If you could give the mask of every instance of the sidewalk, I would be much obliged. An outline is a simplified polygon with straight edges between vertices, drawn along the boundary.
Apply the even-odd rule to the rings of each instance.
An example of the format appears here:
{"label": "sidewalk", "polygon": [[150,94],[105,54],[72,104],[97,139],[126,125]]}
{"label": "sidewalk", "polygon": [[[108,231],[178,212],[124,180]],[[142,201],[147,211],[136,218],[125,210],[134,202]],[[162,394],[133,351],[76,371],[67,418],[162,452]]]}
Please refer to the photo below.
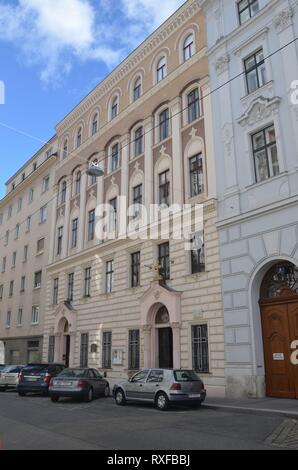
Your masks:
{"label": "sidewalk", "polygon": [[214,398],[209,397],[203,405],[206,408],[221,410],[238,411],[250,413],[264,413],[274,415],[280,415],[286,417],[290,417],[298,419],[298,400],[272,398],[244,399],[236,399]]}

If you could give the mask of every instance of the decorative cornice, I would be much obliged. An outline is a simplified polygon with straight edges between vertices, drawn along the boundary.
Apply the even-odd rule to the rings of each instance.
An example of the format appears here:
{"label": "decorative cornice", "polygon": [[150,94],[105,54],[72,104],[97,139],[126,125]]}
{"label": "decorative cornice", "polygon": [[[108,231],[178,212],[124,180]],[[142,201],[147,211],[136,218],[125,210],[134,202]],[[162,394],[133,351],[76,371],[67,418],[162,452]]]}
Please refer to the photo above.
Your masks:
{"label": "decorative cornice", "polygon": [[286,29],[287,28],[292,25],[292,19],[294,15],[294,11],[292,7],[288,7],[286,8],[280,12],[278,14],[274,20],[274,24],[276,29],[279,33]]}
{"label": "decorative cornice", "polygon": [[266,119],[270,116],[274,114],[277,110],[281,101],[281,97],[275,97],[272,99],[264,98],[262,95],[253,101],[247,110],[240,118],[237,122],[243,127],[255,124]]}
{"label": "decorative cornice", "polygon": [[200,8],[195,0],[181,8],[163,25],[154,33],[121,64],[102,82],[76,107],[61,122],[56,125],[56,129],[59,134],[63,133],[69,127],[85,113],[91,109],[101,98],[113,90],[117,84],[131,72],[137,68],[142,61],[155,51],[186,22],[198,12]]}

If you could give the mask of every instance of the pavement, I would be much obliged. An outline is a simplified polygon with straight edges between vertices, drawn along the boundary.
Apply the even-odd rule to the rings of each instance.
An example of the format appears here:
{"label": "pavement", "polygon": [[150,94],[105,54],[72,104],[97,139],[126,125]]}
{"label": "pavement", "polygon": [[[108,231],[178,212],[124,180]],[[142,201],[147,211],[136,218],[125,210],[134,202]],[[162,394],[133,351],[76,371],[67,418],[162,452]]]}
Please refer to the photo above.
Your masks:
{"label": "pavement", "polygon": [[208,403],[200,409],[174,408],[166,412],[160,412],[153,406],[145,404],[131,404],[124,407],[117,407],[112,398],[101,398],[91,403],[83,403],[71,400],[62,400],[57,404],[52,403],[49,398],[36,396],[20,397],[14,392],[0,393],[0,446],[7,450],[60,450],[100,450],[111,451],[113,456],[115,451],[128,450],[180,451],[191,450],[265,450],[298,449],[298,420],[271,413],[257,413],[223,408],[224,402],[219,409],[213,407],[217,404]]}

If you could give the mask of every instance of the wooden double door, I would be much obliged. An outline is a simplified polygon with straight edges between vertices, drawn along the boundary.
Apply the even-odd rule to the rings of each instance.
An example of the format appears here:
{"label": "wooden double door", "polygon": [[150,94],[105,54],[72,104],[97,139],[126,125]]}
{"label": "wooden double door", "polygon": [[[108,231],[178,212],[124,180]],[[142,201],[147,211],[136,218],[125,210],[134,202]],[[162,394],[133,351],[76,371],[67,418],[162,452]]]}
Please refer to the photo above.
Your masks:
{"label": "wooden double door", "polygon": [[291,348],[293,342],[298,340],[298,299],[286,302],[284,301],[274,303],[270,303],[261,305],[262,324],[266,375],[266,382],[267,396],[272,397],[289,398],[298,399],[298,366],[291,363],[291,357],[294,351]]}

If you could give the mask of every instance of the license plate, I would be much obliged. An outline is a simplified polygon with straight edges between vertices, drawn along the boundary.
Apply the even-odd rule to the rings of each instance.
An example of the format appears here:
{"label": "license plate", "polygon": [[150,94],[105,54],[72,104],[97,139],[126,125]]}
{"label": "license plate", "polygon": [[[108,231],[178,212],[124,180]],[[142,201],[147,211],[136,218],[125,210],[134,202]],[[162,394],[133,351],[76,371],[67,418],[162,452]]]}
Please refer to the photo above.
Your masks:
{"label": "license plate", "polygon": [[33,377],[27,377],[26,380],[30,382],[34,382],[38,380],[37,378]]}
{"label": "license plate", "polygon": [[72,382],[60,382],[56,384],[59,388],[60,385],[60,387],[64,387],[64,386],[68,387],[72,386]]}
{"label": "license plate", "polygon": [[199,394],[191,394],[190,393],[189,398],[199,398],[202,396]]}

